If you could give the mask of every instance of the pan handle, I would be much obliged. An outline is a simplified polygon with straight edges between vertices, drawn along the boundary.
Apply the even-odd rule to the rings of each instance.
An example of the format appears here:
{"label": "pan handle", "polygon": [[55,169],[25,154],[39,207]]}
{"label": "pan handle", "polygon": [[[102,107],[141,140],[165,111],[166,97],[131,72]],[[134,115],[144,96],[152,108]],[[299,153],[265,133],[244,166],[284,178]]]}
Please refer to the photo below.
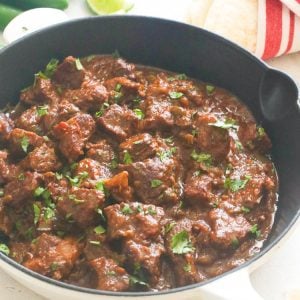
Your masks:
{"label": "pan handle", "polygon": [[220,300],[264,300],[257,292],[252,285],[249,274],[249,268],[244,268],[240,270],[214,281],[206,286],[201,288],[201,297],[203,294],[203,299]]}
{"label": "pan handle", "polygon": [[259,94],[261,110],[264,116],[268,121],[272,122],[280,120],[285,118],[289,116],[289,114],[299,110],[300,92],[294,80],[285,73],[277,70],[269,68],[264,75],[261,81],[260,85]]}

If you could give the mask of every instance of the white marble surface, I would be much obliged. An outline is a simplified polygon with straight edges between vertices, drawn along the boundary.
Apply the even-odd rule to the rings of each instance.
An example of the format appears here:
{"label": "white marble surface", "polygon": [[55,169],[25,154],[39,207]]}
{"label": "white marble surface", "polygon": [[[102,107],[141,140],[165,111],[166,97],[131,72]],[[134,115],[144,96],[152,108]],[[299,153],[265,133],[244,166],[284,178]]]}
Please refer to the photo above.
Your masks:
{"label": "white marble surface", "polygon": [[[255,289],[259,292],[264,299],[269,300],[300,300],[300,221],[289,238],[273,256],[268,262],[251,274],[251,280]],[[184,20],[184,13],[188,0],[154,0],[136,0],[137,4],[134,11],[131,13],[138,14],[154,15],[156,16],[179,20]],[[42,300],[43,298],[37,295],[15,281],[0,270],[0,300]],[[274,59],[269,62],[270,65],[286,72],[292,76],[296,81],[300,83],[300,53]],[[86,5],[84,0],[70,0],[70,6],[66,11],[68,15],[72,18],[76,17],[87,16],[91,14]],[[166,5],[166,10],[161,7]]]}

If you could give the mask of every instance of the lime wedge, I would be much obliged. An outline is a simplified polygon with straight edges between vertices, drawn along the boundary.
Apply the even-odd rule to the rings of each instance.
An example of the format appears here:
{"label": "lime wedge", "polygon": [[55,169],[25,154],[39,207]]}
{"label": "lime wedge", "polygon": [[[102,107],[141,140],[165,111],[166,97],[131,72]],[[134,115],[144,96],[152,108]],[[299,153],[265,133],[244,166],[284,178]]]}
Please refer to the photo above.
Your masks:
{"label": "lime wedge", "polygon": [[86,0],[87,3],[89,7],[95,14],[100,15],[118,13],[125,13],[129,11],[129,10],[133,8],[134,4],[125,0]]}

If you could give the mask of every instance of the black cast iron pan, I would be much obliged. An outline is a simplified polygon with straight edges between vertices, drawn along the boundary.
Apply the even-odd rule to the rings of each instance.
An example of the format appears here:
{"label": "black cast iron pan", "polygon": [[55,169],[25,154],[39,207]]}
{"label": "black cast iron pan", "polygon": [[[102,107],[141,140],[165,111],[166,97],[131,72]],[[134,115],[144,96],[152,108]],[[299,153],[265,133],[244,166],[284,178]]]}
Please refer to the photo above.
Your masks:
{"label": "black cast iron pan", "polygon": [[[251,110],[259,123],[263,125],[272,140],[273,146],[272,156],[278,172],[280,185],[279,194],[278,209],[272,231],[261,252],[239,268],[250,265],[276,245],[294,224],[299,215],[300,201],[300,118],[298,98],[299,93],[295,84],[287,75],[271,68],[241,48],[213,34],[195,27],[167,20],[134,16],[113,16],[109,17],[99,17],[77,20],[54,26],[30,35],[5,48],[0,51],[0,106],[4,107],[8,102],[17,102],[19,91],[31,83],[34,74],[45,66],[52,57],[61,59],[69,55],[81,57],[92,54],[110,54],[117,49],[125,59],[136,63],[153,66],[181,73],[226,88],[238,96]],[[201,283],[159,293],[119,293],[97,291],[72,286],[58,282],[27,270],[0,253],[0,265],[11,274],[16,274],[18,280],[24,276],[29,276],[32,280],[59,290],[72,292],[72,299],[82,293],[89,299],[99,295],[132,297],[144,295],[172,299],[175,293],[182,293],[182,300],[186,292],[207,284]],[[223,273],[217,280],[227,275]],[[68,298],[66,293],[63,299]]]}

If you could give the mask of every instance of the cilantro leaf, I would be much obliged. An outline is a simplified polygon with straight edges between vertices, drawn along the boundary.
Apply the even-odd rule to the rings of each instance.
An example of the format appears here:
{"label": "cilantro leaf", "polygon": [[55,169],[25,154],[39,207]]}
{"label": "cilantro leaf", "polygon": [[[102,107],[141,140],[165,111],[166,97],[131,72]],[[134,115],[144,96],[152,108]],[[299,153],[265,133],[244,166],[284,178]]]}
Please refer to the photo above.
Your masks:
{"label": "cilantro leaf", "polygon": [[36,225],[38,223],[40,216],[40,212],[41,212],[40,208],[37,204],[33,204],[34,218],[34,224]]}
{"label": "cilantro leaf", "polygon": [[191,265],[190,264],[186,264],[183,268],[184,271],[187,272],[191,272]]}
{"label": "cilantro leaf", "polygon": [[9,255],[10,251],[10,250],[6,244],[0,243],[0,252],[4,253],[5,255]]}
{"label": "cilantro leaf", "polygon": [[135,108],[137,109],[133,109],[134,112],[138,118],[140,120],[144,119],[145,115],[143,111],[141,109]]}
{"label": "cilantro leaf", "polygon": [[20,142],[21,146],[21,147],[25,153],[27,153],[29,144],[29,140],[27,136],[23,136]]}
{"label": "cilantro leaf", "polygon": [[173,221],[169,223],[165,226],[165,233],[166,233],[170,232],[172,228],[177,224],[175,223],[177,222]]}
{"label": "cilantro leaf", "polygon": [[162,181],[158,179],[155,179],[151,180],[151,187],[154,188],[159,187],[162,183]]}
{"label": "cilantro leaf", "polygon": [[133,162],[132,158],[130,154],[126,149],[124,152],[124,156],[123,161],[125,164],[129,164]]}
{"label": "cilantro leaf", "polygon": [[173,92],[169,92],[169,95],[171,99],[175,100],[181,98],[184,94],[180,92],[172,91]]}
{"label": "cilantro leaf", "polygon": [[189,238],[188,232],[184,230],[176,234],[172,237],[171,243],[171,247],[174,254],[185,254],[190,252],[194,252],[195,249],[194,248]]}
{"label": "cilantro leaf", "polygon": [[59,60],[52,58],[46,66],[45,71],[44,69],[44,74],[47,78],[51,78],[56,70],[59,62]]}
{"label": "cilantro leaf", "polygon": [[214,123],[209,123],[208,125],[224,129],[233,129],[237,130],[238,129],[238,125],[236,125],[236,120],[232,119],[227,119],[224,121],[220,120],[216,120],[218,121]]}
{"label": "cilantro leaf", "polygon": [[97,234],[102,234],[106,232],[105,228],[104,228],[100,225],[94,228],[94,232]]}
{"label": "cilantro leaf", "polygon": [[215,90],[215,86],[207,84],[206,87],[207,96],[208,95],[212,95],[213,94]]}
{"label": "cilantro leaf", "polygon": [[250,232],[251,233],[257,238],[259,238],[261,234],[261,232],[258,227],[258,224],[255,224],[251,227]]}
{"label": "cilantro leaf", "polygon": [[126,203],[122,209],[121,208],[121,212],[125,215],[128,215],[133,213],[133,211],[127,203]]}
{"label": "cilantro leaf", "polygon": [[194,149],[191,154],[191,158],[197,162],[201,163],[202,162],[206,164],[208,166],[210,166],[212,163],[212,156],[210,154],[206,153],[197,153]]}
{"label": "cilantro leaf", "polygon": [[162,151],[157,153],[157,155],[160,159],[162,162],[166,160],[171,157],[172,157],[173,154],[176,153],[177,149],[176,147],[171,147],[170,149],[166,150],[162,150]]}
{"label": "cilantro leaf", "polygon": [[251,178],[252,177],[248,177],[246,175],[244,180],[240,179],[236,179],[226,178],[224,183],[224,187],[227,189],[233,191],[231,192],[236,192],[241,189],[243,189]]}
{"label": "cilantro leaf", "polygon": [[75,63],[76,69],[79,71],[84,69],[82,64],[79,58],[76,58]]}
{"label": "cilantro leaf", "polygon": [[37,112],[38,116],[43,116],[48,114],[48,109],[47,105],[43,105],[45,106],[38,106],[37,108]]}
{"label": "cilantro leaf", "polygon": [[104,114],[105,110],[109,107],[109,103],[105,102],[101,105],[101,106],[99,110],[99,112],[98,110],[95,114],[96,117],[100,117]]}

